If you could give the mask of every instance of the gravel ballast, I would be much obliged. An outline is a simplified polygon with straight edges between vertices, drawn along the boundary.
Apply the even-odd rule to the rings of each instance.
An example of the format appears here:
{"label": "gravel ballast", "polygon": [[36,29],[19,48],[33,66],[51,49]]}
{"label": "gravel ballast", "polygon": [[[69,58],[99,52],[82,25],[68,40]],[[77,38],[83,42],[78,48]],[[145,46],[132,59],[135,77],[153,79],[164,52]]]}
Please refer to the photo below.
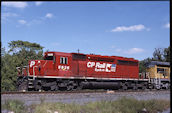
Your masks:
{"label": "gravel ballast", "polygon": [[70,103],[83,104],[88,102],[92,102],[104,100],[110,101],[115,100],[121,97],[132,97],[139,100],[143,100],[158,99],[170,100],[170,91],[168,90],[164,91],[146,91],[138,92],[140,91],[134,92],[123,92],[115,91],[103,93],[55,93],[31,94],[1,94],[1,103],[2,105],[5,101],[6,100],[20,100],[24,102],[26,104],[24,105],[29,105],[34,104],[32,103],[38,104],[42,101],[47,102],[55,102]]}

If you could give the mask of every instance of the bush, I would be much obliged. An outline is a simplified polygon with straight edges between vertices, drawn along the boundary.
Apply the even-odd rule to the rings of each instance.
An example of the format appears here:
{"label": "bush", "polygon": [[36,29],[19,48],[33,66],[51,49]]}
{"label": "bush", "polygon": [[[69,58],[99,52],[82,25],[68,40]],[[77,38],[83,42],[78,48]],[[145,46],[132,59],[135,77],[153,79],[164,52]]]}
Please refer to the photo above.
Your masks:
{"label": "bush", "polygon": [[44,98],[40,98],[40,101],[43,101],[39,104],[33,104],[29,106],[25,107],[23,102],[16,100],[9,100],[5,102],[6,103],[2,105],[2,108],[8,110],[13,111],[16,113],[27,113],[25,112],[32,113],[58,113],[56,112],[61,113],[137,113],[143,110],[144,109],[146,109],[148,113],[154,113],[161,112],[165,110],[170,107],[170,101],[166,100],[154,100],[156,99],[148,100],[138,100],[133,98],[129,98],[123,97],[113,101],[102,101],[104,100],[97,102],[91,102],[81,105],[73,103],[69,104],[62,103],[56,102],[58,103],[48,103],[44,101]]}
{"label": "bush", "polygon": [[26,113],[25,109],[26,111],[26,107],[24,106],[24,102],[17,100],[6,100],[4,104],[2,105],[2,109],[5,110],[9,110],[14,112],[15,113]]}
{"label": "bush", "polygon": [[109,101],[91,102],[87,103],[83,105],[79,105],[74,103],[70,104],[58,103],[42,103],[36,106],[35,109],[35,113],[44,113],[49,112],[46,110],[48,110],[54,113],[56,111],[59,113],[137,113],[145,108],[149,113],[157,113],[158,111],[161,112],[166,109],[170,107],[170,102],[166,100],[154,100],[156,99],[150,100],[137,100],[133,98],[129,98],[123,97],[115,101]]}

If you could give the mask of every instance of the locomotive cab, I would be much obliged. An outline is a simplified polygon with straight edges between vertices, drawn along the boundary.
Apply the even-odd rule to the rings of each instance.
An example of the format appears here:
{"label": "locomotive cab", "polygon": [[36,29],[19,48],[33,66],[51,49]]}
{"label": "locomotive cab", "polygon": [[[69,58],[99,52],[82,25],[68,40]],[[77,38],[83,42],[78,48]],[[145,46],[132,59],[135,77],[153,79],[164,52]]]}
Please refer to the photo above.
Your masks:
{"label": "locomotive cab", "polygon": [[54,53],[45,53],[44,56],[44,60],[54,61],[53,62],[54,64],[56,61],[56,55],[55,57]]}
{"label": "locomotive cab", "polygon": [[43,65],[42,63],[43,70],[44,68],[44,73],[42,73],[42,76],[48,75],[52,75],[57,71],[56,68],[56,64],[57,66],[56,61],[56,57],[54,53],[52,52],[46,52],[44,55],[44,59],[45,63]]}
{"label": "locomotive cab", "polygon": [[44,60],[46,60],[48,64],[45,66],[44,75],[45,76],[54,76],[58,77],[60,76],[64,76],[64,77],[69,75],[70,74],[71,74],[69,70],[70,70],[70,64],[71,56],[69,54],[65,54],[61,52],[62,53],[58,52],[60,53],[50,52],[46,52],[44,56]]}
{"label": "locomotive cab", "polygon": [[55,57],[54,53],[50,52],[52,53],[45,53],[44,56],[44,60],[31,60],[28,62],[28,66],[22,67],[24,68],[17,67],[18,72],[18,76],[33,76],[31,77],[38,76],[44,76],[46,74],[55,70],[56,62],[56,55]]}
{"label": "locomotive cab", "polygon": [[49,76],[67,76],[72,73],[68,70],[70,70],[70,65],[71,61],[70,60],[72,59],[70,55],[69,54],[65,54],[61,52],[57,53],[53,52],[45,52],[44,55],[44,59],[42,60],[31,60],[28,62],[28,66],[22,67],[24,68],[17,67],[18,72],[18,76],[29,76],[33,77],[38,76],[39,78],[39,76],[47,78],[45,77]]}

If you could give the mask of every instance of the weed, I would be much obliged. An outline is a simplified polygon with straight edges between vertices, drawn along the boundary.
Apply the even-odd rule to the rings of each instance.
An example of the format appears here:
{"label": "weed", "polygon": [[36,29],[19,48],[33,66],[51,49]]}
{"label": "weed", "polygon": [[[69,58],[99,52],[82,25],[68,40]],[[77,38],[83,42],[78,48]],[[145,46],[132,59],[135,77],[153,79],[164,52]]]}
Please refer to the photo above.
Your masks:
{"label": "weed", "polygon": [[40,99],[40,103],[43,104],[45,101],[45,97],[41,97]]}
{"label": "weed", "polygon": [[6,100],[4,104],[2,105],[2,109],[7,110],[14,111],[12,112],[19,113],[26,113],[25,109],[27,108],[24,106],[24,102],[17,100]]}
{"label": "weed", "polygon": [[[50,112],[55,113],[55,112],[62,113],[137,113],[143,110],[143,109],[150,113],[154,113],[161,112],[166,109],[170,107],[170,101],[166,100],[154,100],[156,99],[148,100],[137,100],[133,98],[129,98],[123,97],[113,101],[105,101],[93,102],[85,103],[84,105],[80,105],[75,103],[68,104],[64,103],[58,103],[60,102],[54,103],[49,103],[45,102],[45,98],[40,98],[41,103],[39,104],[34,104],[27,107],[33,110],[27,112],[31,113],[46,113]],[[3,106],[2,104],[2,108],[5,109],[13,111],[16,113],[26,113],[26,107],[25,107],[23,102],[16,100],[7,100]]]}

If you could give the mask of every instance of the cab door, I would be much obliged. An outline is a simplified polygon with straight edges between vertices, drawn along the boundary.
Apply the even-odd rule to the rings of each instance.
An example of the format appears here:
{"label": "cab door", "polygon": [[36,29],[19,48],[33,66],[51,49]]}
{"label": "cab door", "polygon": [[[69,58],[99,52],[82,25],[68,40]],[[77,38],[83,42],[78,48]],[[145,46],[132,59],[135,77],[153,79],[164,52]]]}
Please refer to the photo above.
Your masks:
{"label": "cab door", "polygon": [[45,74],[43,75],[49,76],[53,76],[57,75],[56,64],[56,58],[54,54],[52,53],[48,53],[45,60],[46,60],[44,65],[42,66],[45,67]]}

